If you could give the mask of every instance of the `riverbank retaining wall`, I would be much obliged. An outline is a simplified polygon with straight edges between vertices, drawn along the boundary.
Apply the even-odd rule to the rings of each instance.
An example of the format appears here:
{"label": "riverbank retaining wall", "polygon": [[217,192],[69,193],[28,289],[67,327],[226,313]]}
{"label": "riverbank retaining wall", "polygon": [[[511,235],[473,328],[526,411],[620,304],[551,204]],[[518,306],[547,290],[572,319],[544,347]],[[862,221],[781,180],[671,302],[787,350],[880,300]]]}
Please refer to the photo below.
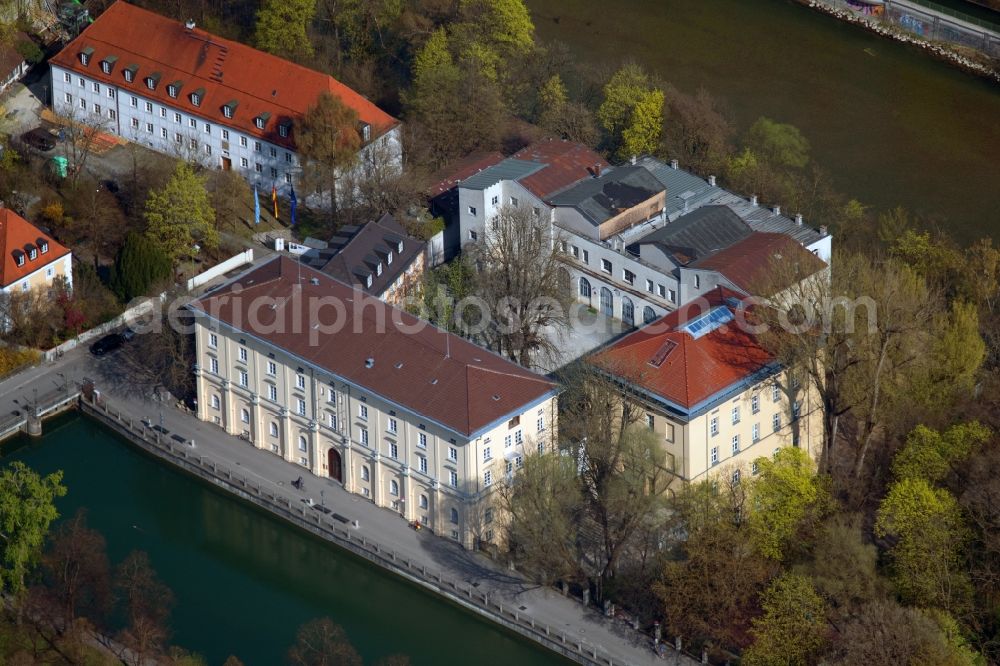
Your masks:
{"label": "riverbank retaining wall", "polygon": [[[200,456],[195,445],[177,443],[159,435],[140,422],[120,413],[105,401],[95,403],[82,398],[79,403],[81,411],[95,418],[145,451],[192,475],[200,478],[226,491],[370,562],[577,663],[589,666],[625,666],[625,660],[614,658],[601,648],[590,644],[580,637],[566,634],[556,627],[540,623],[511,604],[506,604],[477,589],[469,582],[452,579],[425,566],[412,562],[405,557],[369,538],[352,530],[351,526],[294,499],[261,487],[260,483],[247,478],[245,474]],[[671,649],[669,657],[678,659],[677,663],[693,664],[697,658],[685,652],[677,652]]]}
{"label": "riverbank retaining wall", "polygon": [[990,60],[1000,61],[1000,33],[993,27],[969,17],[962,17],[946,14],[944,8],[938,9],[910,0],[886,0],[879,13],[859,10],[858,5],[842,0],[799,0],[810,6],[849,21],[866,25],[880,34],[933,49],[936,54],[970,70],[997,77],[996,69],[953,50],[942,50],[951,47],[975,51]]}

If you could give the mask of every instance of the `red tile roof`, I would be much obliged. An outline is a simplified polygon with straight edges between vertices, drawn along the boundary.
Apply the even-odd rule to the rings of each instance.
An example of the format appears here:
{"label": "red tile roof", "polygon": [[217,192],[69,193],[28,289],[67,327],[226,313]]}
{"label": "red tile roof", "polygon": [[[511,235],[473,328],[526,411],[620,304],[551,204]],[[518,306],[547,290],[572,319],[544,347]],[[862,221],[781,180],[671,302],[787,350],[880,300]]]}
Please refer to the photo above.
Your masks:
{"label": "red tile roof", "polygon": [[[291,137],[280,137],[278,124],[299,118],[324,91],[329,92],[355,111],[360,120],[371,125],[373,138],[399,122],[351,89],[331,77],[239,43],[216,36],[197,28],[189,30],[183,24],[125,2],[118,0],[51,60],[53,64],[158,101],[163,104],[289,148],[295,147]],[[109,56],[117,57],[110,74],[103,74],[100,63]],[[168,95],[168,85],[179,80],[183,85],[176,99]],[[161,74],[155,90],[147,89],[145,78],[155,73]],[[125,81],[124,70],[133,65],[139,67],[131,84]],[[223,106],[232,101],[238,102],[231,119],[224,115]],[[199,107],[192,104],[190,94],[199,89],[204,90]],[[87,48],[94,49],[88,66],[82,64],[80,54]],[[256,127],[255,118],[265,113],[270,114],[263,130]]]}
{"label": "red tile roof", "polygon": [[16,68],[26,61],[17,49],[17,45],[22,42],[31,42],[30,38],[21,31],[14,31],[9,40],[0,45],[0,78],[5,78]]}
{"label": "red tile roof", "polygon": [[612,345],[588,358],[589,362],[627,380],[657,396],[688,410],[759,372],[773,361],[771,356],[759,346],[754,337],[739,328],[740,315],[733,321],[698,338],[683,330],[684,324],[715,308],[726,307],[733,313],[732,298],[741,298],[736,292],[719,287],[691,303],[628,335]]}
{"label": "red tile roof", "polygon": [[524,187],[543,200],[559,191],[572,185],[584,178],[593,176],[595,167],[598,172],[610,166],[604,158],[582,144],[550,138],[527,146],[510,157],[514,159],[544,163],[546,167],[518,180]]}
{"label": "red tile roof", "polygon": [[[54,240],[35,226],[7,208],[0,208],[0,254],[2,258],[0,265],[0,288],[5,288],[21,279],[70,253],[69,249]],[[36,258],[32,261],[29,257],[31,248],[37,249]],[[43,242],[48,244],[48,250],[43,253],[40,246]],[[23,265],[19,266],[17,262],[18,254],[23,256]]]}
{"label": "red tile roof", "polygon": [[[692,264],[693,268],[703,268],[718,271],[730,280],[735,286],[749,294],[759,290],[762,281],[767,275],[771,267],[778,262],[786,266],[794,264],[794,274],[801,278],[813,275],[826,266],[824,262],[793,239],[785,234],[756,232],[726,248]],[[778,285],[784,288],[791,285]],[[766,296],[773,294],[755,294]]]}
{"label": "red tile roof", "polygon": [[[526,409],[531,403],[555,392],[555,384],[459,337],[455,336],[313,269],[280,256],[248,272],[231,283],[193,303],[191,307],[214,316],[225,323],[295,355],[392,402],[469,437],[493,423]],[[303,317],[309,313],[311,305],[321,299],[341,303],[345,308],[343,316],[329,303],[320,309],[317,321],[325,324],[344,323],[334,332],[317,332]],[[366,367],[367,358],[375,359],[373,367]],[[297,285],[301,284],[301,294],[294,296]]]}
{"label": "red tile roof", "polygon": [[474,153],[454,163],[449,165],[432,176],[433,183],[427,189],[428,197],[434,198],[450,190],[464,180],[484,169],[499,163],[505,158],[498,151],[488,153]]}

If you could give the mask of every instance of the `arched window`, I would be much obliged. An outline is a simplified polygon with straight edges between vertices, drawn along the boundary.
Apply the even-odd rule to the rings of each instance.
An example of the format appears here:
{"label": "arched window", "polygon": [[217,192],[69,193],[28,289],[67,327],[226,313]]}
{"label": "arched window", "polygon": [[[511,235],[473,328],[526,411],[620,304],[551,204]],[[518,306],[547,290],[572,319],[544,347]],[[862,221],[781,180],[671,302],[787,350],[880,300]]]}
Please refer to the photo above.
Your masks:
{"label": "arched window", "polygon": [[579,285],[580,292],[580,296],[586,298],[591,298],[591,286],[589,281],[585,277],[581,277]]}
{"label": "arched window", "polygon": [[395,480],[390,480],[389,488],[390,490],[390,494],[394,496],[399,496],[399,483]]}
{"label": "arched window", "polygon": [[422,509],[428,509],[428,496],[421,494],[419,498],[419,507]]}
{"label": "arched window", "polygon": [[622,301],[622,318],[623,322],[630,325],[634,325],[635,316],[634,315],[634,305],[630,298],[626,296],[623,296]]}
{"label": "arched window", "polygon": [[279,431],[277,422],[271,422],[269,427],[270,431],[270,435],[275,437],[278,436]]}
{"label": "arched window", "polygon": [[369,481],[370,477],[369,467],[367,466],[362,466],[362,480],[365,481]]}
{"label": "arched window", "polygon": [[246,424],[250,424],[250,413],[248,409],[242,407],[241,412],[241,421]]}
{"label": "arched window", "polygon": [[643,313],[643,320],[644,324],[648,324],[656,319],[656,314],[653,308],[649,306],[645,306]]}
{"label": "arched window", "polygon": [[300,451],[304,452],[308,451],[308,444],[307,439],[303,436],[299,436],[298,441],[298,447]]}
{"label": "arched window", "polygon": [[455,508],[450,509],[450,522],[453,524],[458,524],[459,520],[459,511]]}

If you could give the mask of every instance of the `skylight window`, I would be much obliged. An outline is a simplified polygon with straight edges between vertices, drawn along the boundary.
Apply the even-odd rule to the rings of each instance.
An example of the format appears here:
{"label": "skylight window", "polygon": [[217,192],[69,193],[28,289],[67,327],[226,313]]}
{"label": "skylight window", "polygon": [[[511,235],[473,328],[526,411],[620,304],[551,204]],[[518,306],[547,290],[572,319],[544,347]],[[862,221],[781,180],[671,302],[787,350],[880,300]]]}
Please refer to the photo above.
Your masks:
{"label": "skylight window", "polygon": [[726,307],[716,307],[683,325],[680,329],[691,335],[693,338],[698,339],[711,332],[732,321],[734,317],[733,313]]}

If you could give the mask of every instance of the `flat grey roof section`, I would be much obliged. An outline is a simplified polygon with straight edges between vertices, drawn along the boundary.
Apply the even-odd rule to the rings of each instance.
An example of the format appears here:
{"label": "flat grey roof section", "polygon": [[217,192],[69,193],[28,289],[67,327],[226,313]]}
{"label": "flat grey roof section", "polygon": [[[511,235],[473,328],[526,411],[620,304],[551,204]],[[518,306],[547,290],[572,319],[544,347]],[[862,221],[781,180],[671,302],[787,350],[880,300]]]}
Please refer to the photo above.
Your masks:
{"label": "flat grey roof section", "polygon": [[682,265],[707,257],[736,243],[750,236],[752,232],[751,227],[726,206],[704,206],[677,219],[654,231],[635,242],[630,249],[646,244],[657,244],[673,254]]}
{"label": "flat grey roof section", "polygon": [[723,190],[721,194],[712,201],[713,204],[721,204],[729,207],[755,231],[786,234],[805,246],[809,246],[829,234],[822,234],[816,229],[805,224],[799,225],[792,219],[783,215],[776,214],[768,207],[752,204],[747,200],[733,193]]}
{"label": "flat grey roof section", "polygon": [[525,177],[545,167],[545,164],[508,158],[497,164],[487,168],[459,183],[458,187],[464,189],[483,190],[504,180],[517,180]]}
{"label": "flat grey roof section", "polygon": [[663,191],[664,187],[647,169],[639,166],[622,166],[608,170],[599,177],[582,180],[570,188],[552,197],[550,203],[557,206],[566,206],[575,208],[593,224],[598,225],[620,213],[645,201]]}

